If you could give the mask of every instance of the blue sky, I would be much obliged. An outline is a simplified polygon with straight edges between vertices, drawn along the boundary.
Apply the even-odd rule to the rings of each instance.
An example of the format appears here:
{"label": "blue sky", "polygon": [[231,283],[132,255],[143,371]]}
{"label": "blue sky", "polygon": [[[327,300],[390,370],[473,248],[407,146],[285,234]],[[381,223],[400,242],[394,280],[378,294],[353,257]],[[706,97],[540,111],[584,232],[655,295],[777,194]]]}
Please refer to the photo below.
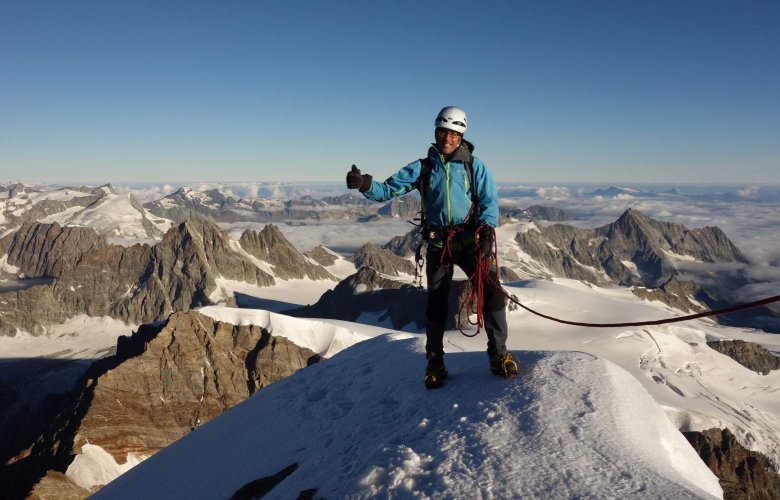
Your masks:
{"label": "blue sky", "polygon": [[0,178],[45,182],[328,181],[341,179],[352,162],[381,179],[424,154],[433,135],[433,118],[443,105],[459,105],[470,115],[468,136],[499,182],[581,182],[780,183],[780,3],[703,1],[606,2],[218,2],[4,2],[0,4]]}

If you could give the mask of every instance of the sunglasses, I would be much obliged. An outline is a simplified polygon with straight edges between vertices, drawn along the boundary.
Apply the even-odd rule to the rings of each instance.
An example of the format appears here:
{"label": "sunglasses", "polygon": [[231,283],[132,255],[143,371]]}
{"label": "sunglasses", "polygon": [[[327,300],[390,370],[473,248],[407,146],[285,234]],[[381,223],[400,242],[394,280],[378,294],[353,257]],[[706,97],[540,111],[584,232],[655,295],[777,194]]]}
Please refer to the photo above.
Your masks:
{"label": "sunglasses", "polygon": [[444,138],[448,136],[461,138],[461,134],[455,131],[447,129],[441,128],[437,128],[436,131],[436,135],[442,138]]}

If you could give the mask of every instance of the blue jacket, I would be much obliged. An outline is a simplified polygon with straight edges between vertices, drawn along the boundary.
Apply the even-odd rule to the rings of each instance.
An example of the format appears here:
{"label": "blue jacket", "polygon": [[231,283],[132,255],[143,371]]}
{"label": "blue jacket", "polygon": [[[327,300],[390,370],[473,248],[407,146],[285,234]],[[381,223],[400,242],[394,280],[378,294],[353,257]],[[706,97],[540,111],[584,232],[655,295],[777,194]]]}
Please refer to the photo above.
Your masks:
{"label": "blue jacket", "polygon": [[[428,149],[428,156],[432,165],[429,176],[429,182],[423,195],[426,222],[433,226],[451,226],[466,222],[472,202],[469,177],[464,166],[465,161],[472,157],[472,166],[474,189],[478,205],[478,221],[496,227],[498,222],[498,197],[495,182],[489,170],[479,158],[470,154],[474,146],[464,140],[447,163],[434,145]],[[369,190],[364,192],[364,196],[375,201],[382,202],[407,193],[417,188],[421,170],[421,160],[416,160],[401,169],[383,183],[373,181]]]}

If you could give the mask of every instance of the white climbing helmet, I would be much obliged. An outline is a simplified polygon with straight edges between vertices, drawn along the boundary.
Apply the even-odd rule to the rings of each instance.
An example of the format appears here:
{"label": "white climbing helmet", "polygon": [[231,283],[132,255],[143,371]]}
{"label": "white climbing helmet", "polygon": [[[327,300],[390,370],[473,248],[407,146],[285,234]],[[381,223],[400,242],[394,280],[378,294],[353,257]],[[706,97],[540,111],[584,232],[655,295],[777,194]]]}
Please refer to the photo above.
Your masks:
{"label": "white climbing helmet", "polygon": [[446,106],[438,114],[435,123],[435,128],[443,128],[455,131],[463,135],[467,128],[467,119],[465,111],[460,108],[453,106]]}

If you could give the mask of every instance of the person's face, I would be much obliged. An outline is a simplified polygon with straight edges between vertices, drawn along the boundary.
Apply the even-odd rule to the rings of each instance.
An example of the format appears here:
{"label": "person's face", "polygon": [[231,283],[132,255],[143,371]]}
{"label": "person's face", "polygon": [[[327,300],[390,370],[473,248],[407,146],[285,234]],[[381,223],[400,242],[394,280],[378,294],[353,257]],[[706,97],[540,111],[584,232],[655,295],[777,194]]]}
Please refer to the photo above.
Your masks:
{"label": "person's face", "polygon": [[460,146],[462,139],[461,135],[454,131],[442,128],[437,128],[435,131],[435,136],[437,148],[439,152],[445,155],[448,155],[454,152]]}

